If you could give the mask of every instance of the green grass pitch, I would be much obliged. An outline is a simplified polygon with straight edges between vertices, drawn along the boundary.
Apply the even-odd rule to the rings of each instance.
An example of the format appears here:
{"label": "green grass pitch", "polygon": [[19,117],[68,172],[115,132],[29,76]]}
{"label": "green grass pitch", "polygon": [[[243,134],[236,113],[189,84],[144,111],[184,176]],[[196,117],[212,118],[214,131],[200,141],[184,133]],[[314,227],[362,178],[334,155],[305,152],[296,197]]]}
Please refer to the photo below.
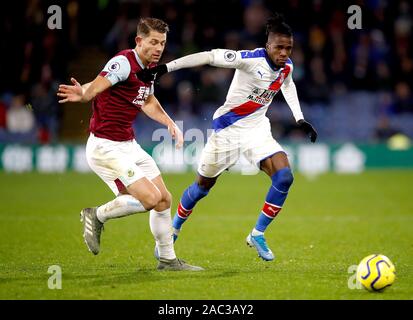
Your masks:
{"label": "green grass pitch", "polygon": [[[79,220],[79,211],[84,207],[97,205],[108,201],[113,197],[110,191],[98,177],[92,174],[0,174],[0,299],[260,299],[413,299],[413,204],[412,191],[413,171],[371,171],[360,175],[345,175],[325,174],[310,180],[298,173],[284,208],[266,232],[267,242],[277,256],[274,262],[264,262],[258,258],[256,252],[245,244],[245,238],[255,223],[270,182],[266,175],[248,176],[224,174],[208,197],[200,202],[188,222],[184,226],[176,246],[176,254],[189,262],[205,267],[207,271],[198,273],[178,272],[158,272],[153,254],[154,243],[150,232],[147,212],[108,222],[102,236],[102,251],[97,257],[88,252],[82,238],[82,226]],[[373,253],[386,254],[395,263],[397,274],[396,283],[382,293],[370,293],[363,289],[349,289],[349,267],[356,264],[364,257]],[[174,198],[173,211],[182,192],[194,180],[194,174],[164,175],[164,179]],[[52,265],[59,265],[62,270],[62,290],[48,289],[48,268]]]}

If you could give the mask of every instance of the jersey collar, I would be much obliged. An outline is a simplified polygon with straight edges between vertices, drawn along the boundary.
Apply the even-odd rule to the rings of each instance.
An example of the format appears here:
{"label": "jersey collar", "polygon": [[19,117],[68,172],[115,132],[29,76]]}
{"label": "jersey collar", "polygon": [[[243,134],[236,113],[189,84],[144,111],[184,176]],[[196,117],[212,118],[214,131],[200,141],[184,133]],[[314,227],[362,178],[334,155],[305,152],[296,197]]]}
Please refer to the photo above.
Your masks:
{"label": "jersey collar", "polygon": [[135,56],[137,62],[142,69],[145,69],[145,67],[138,55],[135,49],[132,49],[133,52]]}
{"label": "jersey collar", "polygon": [[265,58],[268,64],[273,71],[278,71],[283,68],[281,68],[277,67],[272,61],[268,55],[267,50],[266,52],[266,48],[265,50],[264,48]]}

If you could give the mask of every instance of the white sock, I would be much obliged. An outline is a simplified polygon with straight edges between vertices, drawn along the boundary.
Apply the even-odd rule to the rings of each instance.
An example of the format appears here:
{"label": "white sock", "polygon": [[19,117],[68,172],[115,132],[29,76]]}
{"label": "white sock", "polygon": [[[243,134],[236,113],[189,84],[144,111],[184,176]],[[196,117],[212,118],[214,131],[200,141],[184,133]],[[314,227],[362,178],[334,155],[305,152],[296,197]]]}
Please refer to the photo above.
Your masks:
{"label": "white sock", "polygon": [[174,233],[177,237],[178,236],[182,228],[181,226],[181,229],[178,229],[172,228],[173,230],[173,235]]}
{"label": "white sock", "polygon": [[109,202],[101,206],[97,210],[97,219],[103,223],[110,219],[124,217],[136,213],[141,212],[145,212],[147,211],[141,203],[137,199],[130,195],[122,195]]}
{"label": "white sock", "polygon": [[172,234],[171,209],[169,208],[165,210],[160,212],[154,210],[154,209],[150,211],[150,227],[151,231],[154,236],[158,250],[159,256],[162,258],[170,260],[176,258],[173,241]]}
{"label": "white sock", "polygon": [[263,233],[265,232],[258,231],[258,230],[254,228],[251,233],[252,235],[253,236],[257,236],[265,234]]}

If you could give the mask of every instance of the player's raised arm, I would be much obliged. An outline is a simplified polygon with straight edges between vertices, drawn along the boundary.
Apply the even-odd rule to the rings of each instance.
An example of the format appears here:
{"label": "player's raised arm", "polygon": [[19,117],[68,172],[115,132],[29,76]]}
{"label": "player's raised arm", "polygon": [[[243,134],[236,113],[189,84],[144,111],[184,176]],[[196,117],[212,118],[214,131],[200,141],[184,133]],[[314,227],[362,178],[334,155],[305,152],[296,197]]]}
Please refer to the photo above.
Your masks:
{"label": "player's raised arm", "polygon": [[147,116],[156,121],[166,126],[173,139],[177,140],[176,141],[176,148],[178,149],[182,147],[183,143],[183,137],[182,133],[178,127],[175,123],[169,116],[163,108],[155,96],[152,93],[147,99],[141,109]]}
{"label": "player's raised arm", "polygon": [[100,93],[119,82],[124,81],[128,78],[131,69],[130,64],[126,57],[122,56],[116,56],[109,60],[103,69],[93,81],[82,85],[72,77],[71,79],[72,85],[60,85],[57,95],[63,99],[59,100],[59,103],[72,102],[87,102],[93,99]]}
{"label": "player's raised arm", "polygon": [[75,102],[87,102],[91,100],[98,94],[102,92],[108,88],[112,85],[110,81],[106,78],[101,76],[97,76],[94,81],[81,85],[75,78],[71,78],[72,85],[59,85],[57,96],[62,98],[58,103]]}

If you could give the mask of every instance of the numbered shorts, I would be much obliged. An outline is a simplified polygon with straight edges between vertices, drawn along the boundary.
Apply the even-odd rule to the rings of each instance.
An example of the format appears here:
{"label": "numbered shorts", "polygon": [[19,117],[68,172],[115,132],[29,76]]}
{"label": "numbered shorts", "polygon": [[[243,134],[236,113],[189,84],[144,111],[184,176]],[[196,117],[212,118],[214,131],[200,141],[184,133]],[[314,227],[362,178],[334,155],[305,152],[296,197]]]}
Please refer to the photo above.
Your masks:
{"label": "numbered shorts", "polygon": [[251,163],[260,169],[260,162],[265,159],[279,152],[285,152],[276,140],[272,136],[270,129],[266,127],[263,129],[256,129],[252,130],[247,134],[229,134],[223,130],[213,133],[209,138],[202,153],[198,167],[198,173],[203,176],[211,178],[216,177],[224,171],[232,166],[239,160],[242,155]]}
{"label": "numbered shorts", "polygon": [[123,189],[138,180],[144,177],[150,180],[152,180],[161,174],[153,158],[138,145],[135,140],[125,141],[119,142],[97,137],[90,133],[86,147],[86,153],[87,161],[92,170],[103,180],[116,195]]}

